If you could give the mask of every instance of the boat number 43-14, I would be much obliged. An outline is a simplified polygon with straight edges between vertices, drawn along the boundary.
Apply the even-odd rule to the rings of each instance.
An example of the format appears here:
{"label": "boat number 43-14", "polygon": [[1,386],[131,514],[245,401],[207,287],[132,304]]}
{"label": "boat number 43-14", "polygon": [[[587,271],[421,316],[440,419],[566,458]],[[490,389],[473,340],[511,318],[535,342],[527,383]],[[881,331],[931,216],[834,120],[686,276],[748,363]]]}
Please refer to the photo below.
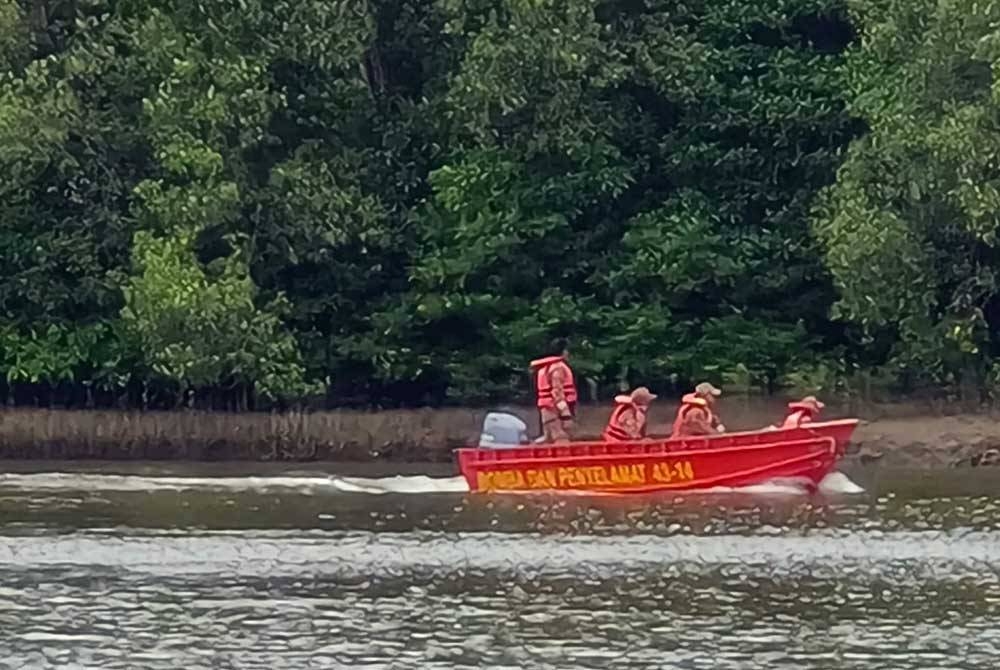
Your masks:
{"label": "boat number 43-14", "polygon": [[655,463],[651,465],[652,473],[651,479],[656,482],[669,483],[673,481],[689,481],[694,479],[694,474],[693,467],[690,461],[677,461],[672,463]]}

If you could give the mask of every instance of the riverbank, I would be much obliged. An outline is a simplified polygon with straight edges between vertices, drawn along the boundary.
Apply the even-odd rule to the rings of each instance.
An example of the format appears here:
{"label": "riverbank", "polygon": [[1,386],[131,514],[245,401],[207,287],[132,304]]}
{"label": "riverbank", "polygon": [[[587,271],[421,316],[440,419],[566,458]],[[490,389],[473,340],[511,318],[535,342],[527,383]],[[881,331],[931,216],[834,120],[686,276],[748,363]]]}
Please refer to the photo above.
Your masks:
{"label": "riverbank", "polygon": [[[329,461],[333,462],[450,463],[452,449],[475,440],[486,410],[453,409],[370,412],[346,411],[275,414],[243,414],[200,412],[137,412],[10,409],[0,412],[0,459],[38,460],[195,461]],[[945,414],[940,407],[911,402],[860,407],[830,406],[825,414],[831,418],[857,416],[862,419],[846,459],[868,466],[876,463],[925,468],[979,465],[991,449],[1000,450],[1000,423],[995,412]],[[729,430],[751,429],[772,423],[782,417],[783,403],[775,399],[727,398],[720,411]],[[607,418],[607,406],[581,407],[578,431],[583,435],[598,435]],[[651,414],[651,430],[658,433],[666,432],[676,407],[673,403],[657,403]],[[529,419],[529,425],[537,423],[531,408],[505,408]]]}

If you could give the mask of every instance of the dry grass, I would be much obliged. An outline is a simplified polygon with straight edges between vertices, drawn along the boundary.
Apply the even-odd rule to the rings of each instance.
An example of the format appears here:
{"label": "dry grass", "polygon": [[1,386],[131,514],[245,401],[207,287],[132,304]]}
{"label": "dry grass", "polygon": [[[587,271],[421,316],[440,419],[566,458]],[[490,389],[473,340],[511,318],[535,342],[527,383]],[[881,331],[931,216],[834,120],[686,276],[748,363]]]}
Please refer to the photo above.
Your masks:
{"label": "dry grass", "polygon": [[456,446],[474,435],[483,412],[422,410],[375,413],[339,411],[318,413],[248,414],[201,412],[132,412],[17,409],[0,414],[0,458],[183,460],[430,460],[450,458],[448,446]]}
{"label": "dry grass", "polygon": [[[138,412],[13,409],[0,412],[0,458],[49,459],[310,461],[315,460],[358,461],[449,461],[451,449],[476,439],[485,410],[454,409],[371,412],[350,411],[274,414],[191,412]],[[732,429],[759,427],[777,420],[784,414],[782,400],[728,396],[721,407],[722,419]],[[829,417],[856,416],[870,418],[926,416],[935,410],[925,405],[905,404],[858,407],[828,407]],[[581,436],[596,436],[601,431],[611,409],[607,404],[581,408],[577,433]],[[666,432],[677,405],[658,400],[651,414],[651,433]],[[536,430],[537,418],[533,409],[512,408]]]}

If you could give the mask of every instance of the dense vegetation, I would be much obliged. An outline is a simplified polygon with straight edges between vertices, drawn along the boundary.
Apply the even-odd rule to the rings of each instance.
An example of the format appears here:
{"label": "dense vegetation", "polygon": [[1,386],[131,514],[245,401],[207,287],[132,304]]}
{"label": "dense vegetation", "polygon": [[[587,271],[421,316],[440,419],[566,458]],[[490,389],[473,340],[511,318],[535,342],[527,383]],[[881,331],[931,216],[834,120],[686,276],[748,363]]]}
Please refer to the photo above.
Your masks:
{"label": "dense vegetation", "polygon": [[326,398],[328,403],[473,403],[528,392],[527,364],[553,335],[571,336],[578,369],[603,389],[641,382],[663,389],[701,377],[772,390],[786,385],[833,390],[862,379],[905,391],[922,385],[991,389],[999,381],[998,220],[1000,213],[1000,37],[997,5],[957,0],[394,0],[0,0],[0,381],[10,403],[166,405],[219,402],[245,408],[275,399]]}

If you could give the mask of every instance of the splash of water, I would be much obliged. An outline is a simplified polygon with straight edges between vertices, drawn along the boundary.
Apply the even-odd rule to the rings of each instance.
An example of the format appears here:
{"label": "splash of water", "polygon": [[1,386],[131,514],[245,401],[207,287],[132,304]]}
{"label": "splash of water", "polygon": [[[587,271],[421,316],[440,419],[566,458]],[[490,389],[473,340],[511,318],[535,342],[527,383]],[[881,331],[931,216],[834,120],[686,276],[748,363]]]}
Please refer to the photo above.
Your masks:
{"label": "splash of water", "polygon": [[854,495],[863,493],[864,489],[842,473],[835,471],[829,474],[820,482],[819,491],[826,494],[837,494]]}

